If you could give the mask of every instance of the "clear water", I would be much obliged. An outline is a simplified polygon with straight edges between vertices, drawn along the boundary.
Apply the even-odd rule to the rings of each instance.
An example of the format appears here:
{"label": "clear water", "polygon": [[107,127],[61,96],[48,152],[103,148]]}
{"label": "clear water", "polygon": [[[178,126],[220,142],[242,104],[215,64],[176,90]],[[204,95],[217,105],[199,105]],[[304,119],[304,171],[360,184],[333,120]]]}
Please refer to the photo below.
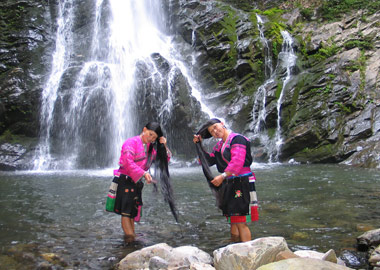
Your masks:
{"label": "clear water", "polygon": [[[54,253],[61,259],[54,262],[56,266],[66,266],[76,269],[110,269],[128,253],[153,244],[165,242],[174,247],[185,245],[194,245],[211,254],[216,249],[229,243],[229,226],[217,208],[199,168],[171,168],[172,179],[177,205],[180,212],[180,224],[176,224],[167,205],[163,201],[161,194],[154,194],[152,186],[145,185],[143,198],[144,204],[142,223],[136,225],[137,241],[128,245],[124,244],[119,216],[104,211],[106,194],[111,180],[112,169],[100,171],[59,171],[42,173],[24,172],[0,172],[0,247],[0,269],[34,269],[43,262],[42,255],[46,253]],[[254,238],[270,236],[283,236],[291,249],[311,249],[324,252],[333,247],[337,254],[346,249],[354,249],[356,238],[366,230],[378,228],[380,223],[380,208],[378,204],[380,197],[380,171],[332,165],[255,165],[256,170],[258,196],[260,203],[260,221],[250,225]]]}

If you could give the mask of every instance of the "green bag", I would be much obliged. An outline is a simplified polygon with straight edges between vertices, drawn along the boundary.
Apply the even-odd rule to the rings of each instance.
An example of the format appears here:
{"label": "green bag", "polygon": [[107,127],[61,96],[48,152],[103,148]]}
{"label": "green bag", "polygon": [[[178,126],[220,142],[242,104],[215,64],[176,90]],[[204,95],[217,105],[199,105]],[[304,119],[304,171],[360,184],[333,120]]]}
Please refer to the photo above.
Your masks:
{"label": "green bag", "polygon": [[113,212],[114,212],[116,197],[118,184],[117,181],[117,179],[119,178],[115,177],[114,178],[109,188],[109,189],[106,201],[106,211]]}

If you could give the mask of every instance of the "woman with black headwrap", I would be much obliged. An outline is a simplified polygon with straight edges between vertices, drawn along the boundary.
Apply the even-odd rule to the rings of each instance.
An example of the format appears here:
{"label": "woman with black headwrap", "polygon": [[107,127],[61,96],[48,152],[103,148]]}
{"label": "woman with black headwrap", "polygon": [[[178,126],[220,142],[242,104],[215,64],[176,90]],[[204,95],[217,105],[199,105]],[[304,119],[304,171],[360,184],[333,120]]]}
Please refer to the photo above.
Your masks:
{"label": "woman with black headwrap", "polygon": [[[255,176],[250,167],[252,159],[249,139],[240,134],[229,131],[219,119],[213,118],[206,122],[194,136],[193,141],[196,145],[203,171],[213,192],[216,196],[219,208],[223,211],[223,215],[226,216],[231,225],[231,237],[232,241],[241,241],[243,242],[251,240],[251,233],[247,223],[258,220],[257,201],[255,189]],[[211,153],[206,152],[201,145],[202,139],[206,139],[211,137],[220,139],[213,149]],[[213,177],[209,167],[215,164],[220,175]]]}

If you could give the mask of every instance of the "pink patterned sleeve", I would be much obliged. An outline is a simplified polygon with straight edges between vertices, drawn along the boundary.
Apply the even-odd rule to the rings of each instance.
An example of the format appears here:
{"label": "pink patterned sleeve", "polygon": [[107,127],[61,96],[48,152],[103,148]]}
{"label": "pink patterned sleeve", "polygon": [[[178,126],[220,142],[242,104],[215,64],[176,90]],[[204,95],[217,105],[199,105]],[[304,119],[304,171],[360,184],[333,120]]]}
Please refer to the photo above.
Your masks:
{"label": "pink patterned sleeve", "polygon": [[246,153],[246,145],[235,143],[236,144],[231,144],[231,160],[228,165],[225,171],[230,172],[235,176],[239,175],[242,170],[245,161]]}

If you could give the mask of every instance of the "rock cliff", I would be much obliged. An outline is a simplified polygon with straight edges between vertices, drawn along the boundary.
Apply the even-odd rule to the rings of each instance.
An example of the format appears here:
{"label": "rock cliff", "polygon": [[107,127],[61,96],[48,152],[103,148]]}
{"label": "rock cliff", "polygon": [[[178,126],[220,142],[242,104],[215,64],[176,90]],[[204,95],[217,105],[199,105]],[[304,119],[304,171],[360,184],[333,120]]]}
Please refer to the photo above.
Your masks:
{"label": "rock cliff", "polygon": [[[261,162],[273,161],[311,163],[341,163],[372,168],[380,168],[380,122],[379,67],[380,63],[379,18],[379,1],[354,1],[351,7],[344,6],[344,1],[241,1],[165,0],[163,4],[167,13],[166,31],[175,37],[175,41],[194,77],[200,86],[204,102],[234,130],[245,134],[251,138],[256,161]],[[40,103],[43,86],[49,73],[57,28],[57,2],[10,0],[0,3],[0,39],[1,43],[0,60],[0,138],[1,148],[0,169],[17,169],[30,167],[32,153],[38,141],[40,130]],[[167,122],[169,136],[186,138],[205,116],[199,112],[199,104],[191,95],[190,86],[181,72],[172,70],[174,91],[171,97],[174,104],[171,121]],[[87,55],[86,40],[90,31],[87,26],[93,19],[88,11],[94,4],[92,0],[78,2],[75,23],[75,54],[71,55],[72,63],[61,83],[61,89],[70,90],[70,74],[75,73]],[[137,101],[143,100],[149,104],[149,112],[160,117],[162,104],[155,104],[146,93],[145,85],[141,85],[145,90],[136,95]],[[186,159],[195,157],[191,146],[175,139],[172,146],[179,155]],[[158,54],[151,56],[155,66],[164,77],[169,75],[168,62]],[[145,121],[146,115],[136,106],[139,120]],[[139,76],[144,79],[144,65],[139,65]],[[107,32],[106,22],[102,21],[104,27]],[[152,84],[148,90],[157,88]],[[87,160],[84,166],[92,163]]]}
{"label": "rock cliff", "polygon": [[[177,10],[173,16],[178,34],[187,42],[192,44],[197,52],[197,59],[194,71],[198,79],[204,86],[204,98],[217,114],[225,116],[234,129],[250,134],[255,143],[256,160],[268,160],[273,150],[268,146],[276,137],[278,126],[281,127],[281,148],[277,150],[276,157],[281,161],[292,160],[305,163],[342,163],[367,167],[379,167],[379,119],[380,101],[379,90],[379,13],[370,8],[379,5],[379,1],[370,1],[366,9],[349,9],[335,10],[336,16],[332,21],[330,6],[322,1],[309,2],[307,6],[295,5],[290,1],[263,1],[260,5],[271,9],[261,10],[254,6],[249,10],[249,1],[242,1],[231,6],[229,1],[175,1]],[[296,63],[287,72],[283,53],[284,38],[280,35],[283,30],[289,32],[293,40],[292,45],[296,58]],[[253,115],[264,108],[265,112],[262,118],[252,119]],[[260,131],[255,133],[252,127],[262,120]],[[266,103],[258,110],[255,105],[258,101]],[[263,86],[265,90],[265,97],[260,90]],[[273,2],[277,2],[277,7],[273,7]],[[266,44],[260,35],[264,35]],[[268,57],[272,59],[268,66]],[[268,68],[273,70],[268,75]],[[239,6],[245,9],[234,8]]]}

